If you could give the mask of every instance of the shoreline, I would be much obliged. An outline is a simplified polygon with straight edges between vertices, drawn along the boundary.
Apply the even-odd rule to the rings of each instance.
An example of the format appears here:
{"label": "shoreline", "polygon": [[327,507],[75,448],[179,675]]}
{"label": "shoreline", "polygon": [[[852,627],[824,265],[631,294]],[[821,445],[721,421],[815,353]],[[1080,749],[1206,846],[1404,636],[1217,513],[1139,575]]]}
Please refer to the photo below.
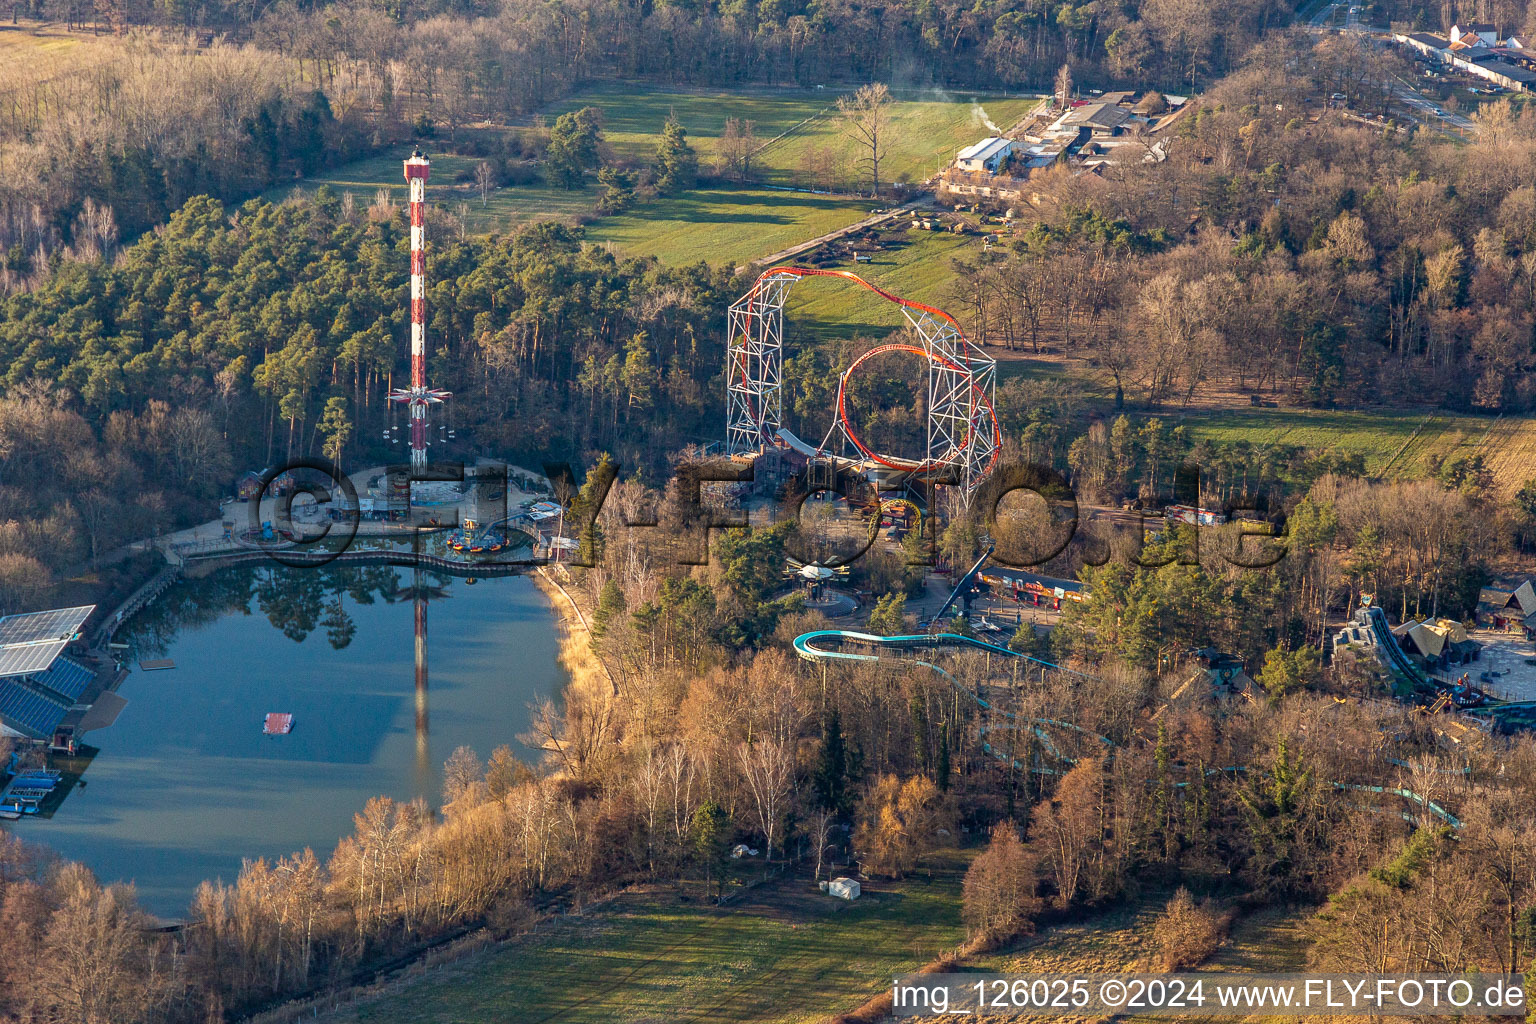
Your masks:
{"label": "shoreline", "polygon": [[590,627],[572,595],[541,566],[529,577],[549,602],[557,618],[558,662],[568,675],[563,704],[569,708],[573,698],[600,699],[617,694],[617,685],[607,667],[592,649]]}

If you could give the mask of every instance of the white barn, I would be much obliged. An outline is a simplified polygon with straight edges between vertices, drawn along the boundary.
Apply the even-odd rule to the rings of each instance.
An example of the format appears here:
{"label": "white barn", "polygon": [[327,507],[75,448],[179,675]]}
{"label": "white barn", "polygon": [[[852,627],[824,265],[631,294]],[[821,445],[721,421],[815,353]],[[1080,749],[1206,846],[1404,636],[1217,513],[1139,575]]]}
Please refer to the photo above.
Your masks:
{"label": "white barn", "polygon": [[957,158],[957,166],[963,171],[996,173],[998,169],[1012,154],[1013,141],[1002,137],[990,137],[959,151]]}

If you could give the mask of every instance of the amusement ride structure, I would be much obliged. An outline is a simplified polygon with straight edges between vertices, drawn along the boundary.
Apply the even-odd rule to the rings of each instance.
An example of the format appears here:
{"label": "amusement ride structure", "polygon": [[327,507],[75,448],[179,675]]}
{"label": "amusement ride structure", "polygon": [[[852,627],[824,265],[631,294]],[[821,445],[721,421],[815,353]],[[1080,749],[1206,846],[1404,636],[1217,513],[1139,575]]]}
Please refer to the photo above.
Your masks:
{"label": "amusement ride structure", "polygon": [[425,188],[429,174],[430,161],[418,149],[403,165],[409,193],[411,264],[410,276],[411,342],[411,385],[407,388],[394,389],[389,395],[390,401],[408,406],[410,423],[411,478],[424,479],[428,461],[428,407],[450,398],[450,392],[429,387],[426,381],[425,259],[424,243]]}
{"label": "amusement ride structure", "polygon": [[[995,362],[961,330],[953,317],[939,309],[893,295],[849,272],[780,266],[762,272],[750,290],[729,309],[726,414],[726,446],[730,456],[751,456],[773,447],[790,448],[809,458],[845,462],[872,480],[923,478],[956,486],[965,503],[993,469],[1001,448],[1001,435],[994,408]],[[781,409],[784,306],[790,287],[805,277],[832,277],[850,281],[899,306],[918,343],[895,342],[878,345],[856,358],[841,374],[832,424],[819,445],[809,445],[783,427]],[[926,403],[927,435],[925,456],[919,460],[876,452],[859,434],[849,418],[849,384],[858,368],[870,358],[890,352],[904,352],[924,357],[928,366]]]}

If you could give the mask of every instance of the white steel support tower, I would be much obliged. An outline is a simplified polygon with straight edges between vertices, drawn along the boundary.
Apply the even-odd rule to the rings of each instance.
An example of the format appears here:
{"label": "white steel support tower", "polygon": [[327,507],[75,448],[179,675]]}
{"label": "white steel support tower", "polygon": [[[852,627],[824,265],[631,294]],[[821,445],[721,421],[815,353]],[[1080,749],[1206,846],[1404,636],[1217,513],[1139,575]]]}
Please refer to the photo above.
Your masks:
{"label": "white steel support tower", "polygon": [[[928,361],[928,426],[927,455],[929,463],[951,465],[958,471],[963,495],[968,499],[990,470],[1001,448],[993,406],[995,398],[995,361],[966,337],[950,319],[935,317],[931,311],[903,306],[903,314],[921,340],[921,347]],[[841,391],[853,367],[838,385]]]}
{"label": "white steel support tower", "polygon": [[771,442],[781,426],[781,410],[783,303],[788,290],[797,278],[790,274],[769,274],[761,276],[749,292],[730,307],[728,315],[728,347],[726,428],[727,454],[734,456],[755,453]]}
{"label": "white steel support tower", "polygon": [[392,401],[406,404],[409,410],[412,478],[424,478],[427,465],[428,406],[444,402],[450,395],[448,391],[428,387],[426,381],[424,216],[425,206],[425,188],[429,173],[429,160],[418,150],[403,164],[409,195],[411,256],[410,299],[411,384],[409,388],[396,389],[389,396]]}

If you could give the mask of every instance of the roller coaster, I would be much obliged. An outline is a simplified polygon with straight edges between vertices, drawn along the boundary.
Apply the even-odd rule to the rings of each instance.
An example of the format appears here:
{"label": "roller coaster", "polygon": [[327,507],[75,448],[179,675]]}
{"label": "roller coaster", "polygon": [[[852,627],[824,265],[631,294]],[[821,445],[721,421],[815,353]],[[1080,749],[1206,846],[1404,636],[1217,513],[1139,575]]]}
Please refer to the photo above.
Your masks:
{"label": "roller coaster", "polygon": [[[806,661],[834,661],[877,662],[894,658],[932,670],[975,704],[984,713],[997,713],[1014,727],[1027,726],[1047,754],[1059,763],[1070,767],[1077,760],[1062,753],[1049,730],[1070,732],[1094,740],[1111,752],[1121,747],[1109,738],[1058,719],[1017,716],[997,706],[958,681],[953,674],[932,661],[911,657],[911,653],[953,649],[968,649],[1024,660],[1047,669],[1091,680],[1092,675],[961,634],[916,634],[885,636],[839,629],[822,629],[801,634],[792,642],[797,655]],[[1327,784],[1339,792],[1357,792],[1402,798],[1449,826],[1459,829],[1462,821],[1441,805],[1407,788],[1330,780]],[[1063,770],[1041,764],[1023,765],[1011,753],[994,747],[986,737],[992,730],[986,722],[979,726],[983,753],[1018,770],[1045,775],[1060,775]],[[1263,774],[1243,765],[1205,769],[1205,776]],[[887,654],[843,650],[844,645],[892,652]],[[1410,812],[1398,812],[1405,820],[1416,824],[1418,819]],[[1173,784],[1184,788],[1188,781]]]}
{"label": "roller coaster", "polygon": [[[874,481],[922,477],[956,484],[966,502],[990,473],[1001,451],[1002,437],[994,409],[995,361],[963,333],[954,318],[940,309],[896,296],[849,272],[780,266],[762,272],[748,292],[729,308],[726,404],[726,447],[730,456],[750,456],[772,447],[787,448],[809,457],[845,462]],[[792,285],[809,276],[847,280],[900,307],[918,343],[882,343],[859,356],[840,375],[831,426],[819,445],[805,443],[784,428],[781,415],[783,322],[785,301]],[[859,367],[876,356],[894,351],[915,354],[927,360],[927,440],[924,458],[910,458],[877,452],[855,429],[849,415],[849,385]]]}

